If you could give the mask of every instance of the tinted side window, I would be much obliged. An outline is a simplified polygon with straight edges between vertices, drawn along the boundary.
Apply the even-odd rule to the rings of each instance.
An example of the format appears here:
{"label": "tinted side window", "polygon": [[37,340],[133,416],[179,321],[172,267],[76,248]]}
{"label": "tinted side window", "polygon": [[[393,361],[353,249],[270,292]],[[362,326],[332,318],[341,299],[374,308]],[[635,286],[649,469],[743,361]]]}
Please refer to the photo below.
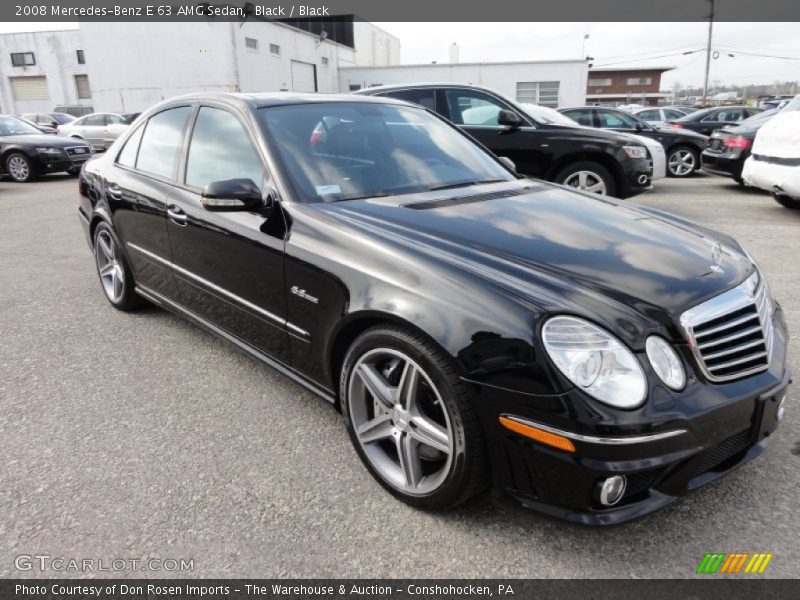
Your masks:
{"label": "tinted side window", "polygon": [[148,120],[141,142],[136,167],[140,170],[165,177],[171,177],[176,163],[181,135],[187,118],[190,112],[190,107],[180,107],[169,109],[155,115]]}
{"label": "tinted side window", "polygon": [[94,115],[85,118],[82,125],[89,126],[104,126],[104,115]]}
{"label": "tinted side window", "polygon": [[611,128],[636,129],[636,120],[626,114],[608,111],[597,110],[597,115],[600,127]]}
{"label": "tinted side window", "polygon": [[115,115],[107,115],[107,116],[106,120],[107,124],[124,124],[125,122],[123,118],[119,116]]}
{"label": "tinted side window", "polygon": [[[646,110],[637,113],[637,116],[641,119],[647,122],[656,122],[661,120],[659,110]],[[667,118],[674,118],[669,113],[669,111],[665,111]]]}
{"label": "tinted side window", "polygon": [[579,109],[564,111],[564,114],[571,118],[579,124],[584,126],[593,127],[594,125],[592,115],[592,109],[587,108],[585,109]]}
{"label": "tinted side window", "polygon": [[251,179],[256,185],[261,186],[265,175],[264,166],[241,123],[231,114],[221,109],[202,107],[199,112],[191,139],[186,172],[186,184],[202,188],[209,182],[240,178]]}
{"label": "tinted side window", "polygon": [[457,124],[469,125],[498,126],[498,112],[508,108],[490,95],[475,91],[456,89],[447,89],[445,94],[450,116],[450,120]]}
{"label": "tinted side window", "polygon": [[413,89],[411,90],[402,90],[391,92],[387,96],[398,99],[418,104],[430,110],[435,110],[435,89]]}
{"label": "tinted side window", "polygon": [[135,166],[137,154],[144,129],[141,125],[128,139],[118,156],[117,161],[118,164],[132,168],[136,167]]}
{"label": "tinted side window", "polygon": [[678,111],[672,110],[664,110],[665,117],[668,119],[678,119],[686,115]]}

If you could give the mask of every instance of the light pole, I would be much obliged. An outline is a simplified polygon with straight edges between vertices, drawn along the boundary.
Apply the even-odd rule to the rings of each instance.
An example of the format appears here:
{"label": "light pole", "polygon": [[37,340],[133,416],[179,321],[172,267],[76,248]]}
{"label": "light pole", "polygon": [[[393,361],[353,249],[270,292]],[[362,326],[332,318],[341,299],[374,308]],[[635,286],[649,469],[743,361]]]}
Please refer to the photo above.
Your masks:
{"label": "light pole", "polygon": [[704,82],[702,99],[701,103],[705,106],[708,92],[708,84],[710,64],[711,54],[711,48],[713,25],[715,0],[709,0],[710,6],[709,20],[708,35],[706,51],[706,60]]}
{"label": "light pole", "polygon": [[581,53],[581,59],[585,58],[585,48],[586,40],[589,39],[590,35],[588,34],[584,34],[583,39]]}

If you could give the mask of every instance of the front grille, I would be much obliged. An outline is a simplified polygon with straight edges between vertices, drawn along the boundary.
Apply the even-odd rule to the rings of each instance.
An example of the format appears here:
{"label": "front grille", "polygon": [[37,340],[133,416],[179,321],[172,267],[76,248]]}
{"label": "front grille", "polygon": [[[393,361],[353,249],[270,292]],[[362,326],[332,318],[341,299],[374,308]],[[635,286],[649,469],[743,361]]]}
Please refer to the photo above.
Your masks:
{"label": "front grille", "polygon": [[747,429],[721,442],[716,446],[709,450],[705,457],[696,474],[699,475],[715,469],[733,457],[746,449],[750,444],[750,431]]}
{"label": "front grille", "polygon": [[627,483],[623,498],[629,498],[635,496],[648,489],[652,486],[663,471],[663,467],[634,473],[626,474]]}
{"label": "front grille", "polygon": [[769,292],[765,282],[760,281],[756,272],[741,285],[684,313],[680,319],[693,352],[701,368],[708,379],[717,382],[726,381],[750,375],[767,369],[772,340],[771,311]]}

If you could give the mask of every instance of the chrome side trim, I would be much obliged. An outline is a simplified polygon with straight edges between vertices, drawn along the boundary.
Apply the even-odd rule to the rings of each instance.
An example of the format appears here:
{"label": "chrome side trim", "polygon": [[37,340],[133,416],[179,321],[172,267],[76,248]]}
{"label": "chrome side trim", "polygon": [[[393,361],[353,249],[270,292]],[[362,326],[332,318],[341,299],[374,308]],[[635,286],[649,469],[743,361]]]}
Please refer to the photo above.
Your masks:
{"label": "chrome side trim", "polygon": [[563,430],[520,417],[503,413],[501,416],[524,425],[528,425],[550,433],[581,442],[592,444],[607,445],[630,445],[658,441],[682,435],[688,432],[686,429],[677,429],[651,434],[633,436],[615,437],[591,436]]}
{"label": "chrome side trim", "polygon": [[142,296],[160,306],[172,311],[193,321],[265,363],[330,403],[335,405],[336,399],[332,391],[317,385],[307,380],[296,372],[290,367],[272,358],[199,316],[178,304],[156,292],[137,283],[135,290]]}
{"label": "chrome side trim", "polygon": [[292,333],[306,338],[310,338],[310,334],[301,328],[237,295],[234,294],[188,270],[156,254],[128,241],[127,246],[148,257],[197,282],[206,287],[249,309],[278,324]]}

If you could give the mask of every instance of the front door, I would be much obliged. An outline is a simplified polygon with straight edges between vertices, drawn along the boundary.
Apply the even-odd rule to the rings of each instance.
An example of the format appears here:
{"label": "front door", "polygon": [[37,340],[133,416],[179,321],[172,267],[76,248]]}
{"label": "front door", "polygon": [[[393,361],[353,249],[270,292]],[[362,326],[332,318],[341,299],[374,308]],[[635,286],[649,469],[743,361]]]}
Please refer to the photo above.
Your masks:
{"label": "front door", "polygon": [[168,229],[181,304],[200,317],[272,357],[288,363],[288,336],[285,325],[286,303],[283,264],[285,227],[275,227],[275,221],[284,219],[280,211],[268,216],[259,212],[211,212],[202,206],[202,190],[208,183],[232,179],[250,179],[265,193],[270,185],[270,178],[249,131],[238,117],[226,109],[203,105],[198,110],[190,137],[185,164],[178,187],[174,188],[168,200]]}

